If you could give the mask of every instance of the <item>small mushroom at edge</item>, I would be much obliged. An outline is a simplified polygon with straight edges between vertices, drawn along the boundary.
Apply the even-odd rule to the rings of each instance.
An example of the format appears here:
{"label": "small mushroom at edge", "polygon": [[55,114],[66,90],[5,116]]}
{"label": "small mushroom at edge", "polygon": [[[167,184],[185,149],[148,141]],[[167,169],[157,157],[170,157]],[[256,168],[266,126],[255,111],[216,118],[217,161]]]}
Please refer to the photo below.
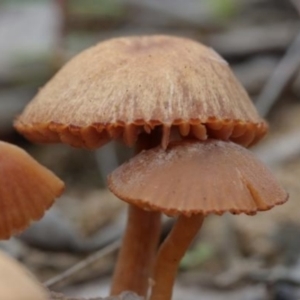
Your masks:
{"label": "small mushroom at edge", "polygon": [[19,233],[29,226],[32,221],[39,220],[44,215],[45,211],[51,207],[57,197],[61,195],[64,189],[64,183],[50,171],[36,161],[22,149],[14,145],[0,141],[0,239],[8,239],[13,235]]}
{"label": "small mushroom at edge", "polygon": [[17,262],[10,257],[1,252],[0,253],[0,291],[1,299],[10,300],[49,300],[49,295],[39,282],[22,266]]}

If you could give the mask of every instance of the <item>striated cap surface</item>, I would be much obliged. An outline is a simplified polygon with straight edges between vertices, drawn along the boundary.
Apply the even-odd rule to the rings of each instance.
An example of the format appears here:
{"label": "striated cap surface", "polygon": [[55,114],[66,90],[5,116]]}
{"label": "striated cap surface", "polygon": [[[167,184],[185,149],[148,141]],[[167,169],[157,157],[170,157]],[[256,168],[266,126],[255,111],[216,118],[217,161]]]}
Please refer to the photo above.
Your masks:
{"label": "striated cap surface", "polygon": [[20,232],[30,225],[32,221],[38,220],[43,216],[45,211],[53,204],[56,197],[60,196],[64,188],[64,183],[50,171],[38,163],[29,155],[19,147],[4,142],[0,142],[0,239],[9,239],[12,235]]}
{"label": "striated cap surface", "polygon": [[117,196],[125,201],[145,209],[161,211],[169,215],[175,215],[182,214],[187,216],[200,213],[205,215],[210,213],[221,214],[225,212],[230,212],[236,214],[243,213],[251,215],[259,211],[267,210],[276,205],[284,203],[288,197],[287,193],[283,190],[268,168],[253,155],[253,153],[235,143],[209,139],[204,142],[190,141],[170,143],[166,151],[160,148],[156,148],[142,152],[132,159],[115,170],[108,178],[108,184],[111,191]]}
{"label": "striated cap surface", "polygon": [[68,62],[40,91],[15,122],[16,129],[34,142],[63,142],[76,147],[97,148],[112,139],[121,139],[128,145],[133,145],[141,131],[149,133],[155,128],[161,128],[162,136],[162,144],[166,147],[169,141],[170,127],[177,128],[179,135],[205,140],[207,136],[225,140],[229,139],[246,147],[257,142],[267,132],[267,125],[260,117],[244,89],[234,76],[226,61],[210,48],[189,39],[162,35],[158,36],[124,37],[106,41],[86,50]]}

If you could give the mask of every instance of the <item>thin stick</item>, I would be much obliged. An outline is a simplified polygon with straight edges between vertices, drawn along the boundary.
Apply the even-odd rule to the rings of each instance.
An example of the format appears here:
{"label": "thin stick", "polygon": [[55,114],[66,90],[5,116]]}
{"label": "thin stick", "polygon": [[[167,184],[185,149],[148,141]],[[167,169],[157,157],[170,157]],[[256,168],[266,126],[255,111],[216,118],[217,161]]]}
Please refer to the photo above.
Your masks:
{"label": "thin stick", "polygon": [[284,56],[275,69],[273,73],[267,82],[256,102],[256,105],[258,110],[262,116],[266,116],[286,86],[288,84],[299,68],[300,64],[300,54],[299,56],[300,48],[300,32],[293,42],[289,47]]}
{"label": "thin stick", "polygon": [[293,4],[296,9],[299,15],[300,13],[300,1],[298,0],[290,0],[290,1],[292,4],[292,6]]}
{"label": "thin stick", "polygon": [[145,296],[147,292],[155,254],[160,234],[161,213],[145,211],[130,204],[129,210],[129,214],[127,226],[115,270],[111,290],[111,295],[117,295],[124,291],[132,291],[141,296]]}
{"label": "thin stick", "polygon": [[51,288],[56,285],[67,279],[69,279],[79,272],[87,268],[92,265],[97,261],[107,255],[111,253],[119,248],[122,240],[118,240],[101,249],[80,262],[76,264],[62,273],[44,282],[44,285],[49,288]]}
{"label": "thin stick", "polygon": [[204,215],[195,215],[190,217],[180,216],[170,233],[161,246],[156,258],[153,277],[154,284],[150,300],[171,300],[173,287],[177,273],[179,263],[191,243],[201,227],[204,219]]}
{"label": "thin stick", "polygon": [[59,31],[59,35],[58,35],[56,48],[54,52],[54,60],[55,66],[56,68],[60,68],[66,60],[65,49],[67,30],[69,15],[69,6],[70,4],[68,0],[54,0],[59,10],[60,22]]}
{"label": "thin stick", "polygon": [[69,297],[63,294],[58,293],[50,292],[50,296],[49,300],[105,300],[105,298],[94,298],[90,299],[84,298],[79,298]]}

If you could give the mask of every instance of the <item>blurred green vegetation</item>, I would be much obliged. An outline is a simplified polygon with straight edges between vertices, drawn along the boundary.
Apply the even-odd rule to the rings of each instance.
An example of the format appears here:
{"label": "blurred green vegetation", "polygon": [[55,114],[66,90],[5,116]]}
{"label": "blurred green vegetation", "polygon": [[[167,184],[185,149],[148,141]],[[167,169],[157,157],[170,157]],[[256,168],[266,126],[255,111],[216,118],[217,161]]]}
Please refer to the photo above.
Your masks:
{"label": "blurred green vegetation", "polygon": [[124,10],[124,6],[121,4],[125,2],[123,2],[119,0],[102,0],[98,1],[92,0],[85,0],[83,6],[83,1],[81,0],[74,0],[70,1],[70,9],[71,13],[83,15],[87,15],[91,17],[94,16],[101,16],[117,17],[123,14]]}
{"label": "blurred green vegetation", "polygon": [[209,0],[210,4],[211,5],[212,5],[214,11],[217,17],[221,18],[222,19],[227,19],[232,17],[237,13],[238,9],[238,4],[236,0]]}
{"label": "blurred green vegetation", "polygon": [[180,264],[180,268],[183,269],[190,269],[196,267],[212,258],[214,254],[214,250],[212,246],[210,244],[206,243],[200,243],[186,253]]}

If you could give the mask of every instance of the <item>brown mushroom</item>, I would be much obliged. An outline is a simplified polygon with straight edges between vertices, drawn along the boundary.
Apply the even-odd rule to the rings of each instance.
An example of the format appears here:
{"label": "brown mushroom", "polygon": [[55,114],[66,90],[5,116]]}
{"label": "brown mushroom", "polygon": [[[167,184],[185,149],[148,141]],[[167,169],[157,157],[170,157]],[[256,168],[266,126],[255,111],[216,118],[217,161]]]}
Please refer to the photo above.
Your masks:
{"label": "brown mushroom", "polygon": [[38,163],[29,155],[25,151],[18,147],[5,142],[0,142],[0,239],[9,239],[12,235],[20,232],[30,225],[31,222],[38,220],[43,216],[45,211],[53,204],[55,199],[63,193],[64,183],[50,171]]}
{"label": "brown mushroom", "polygon": [[[75,147],[94,149],[99,147],[112,139],[119,139],[131,146],[136,145],[137,151],[154,147],[160,143],[166,149],[171,136],[179,139],[188,137],[203,140],[209,136],[225,140],[230,140],[245,146],[252,145],[262,138],[267,130],[267,125],[258,115],[250,99],[231,71],[227,63],[213,50],[189,39],[162,35],[118,38],[103,42],[81,53],[64,66],[37,95],[15,122],[16,129],[32,141],[44,143],[63,142]],[[153,256],[157,246],[160,226],[160,215],[130,205],[128,223],[113,279],[112,294],[117,294],[125,290],[131,290],[141,295],[145,295],[147,291],[147,284]]]}
{"label": "brown mushroom", "polygon": [[26,108],[15,124],[17,129],[31,140],[37,142],[62,142],[78,147],[94,149],[115,138],[121,138],[127,145],[134,145],[139,133],[144,132],[149,133],[158,128],[162,131],[163,145],[167,145],[171,126],[175,127],[182,136],[191,136],[204,141],[207,135],[225,140],[230,139],[245,146],[255,143],[266,133],[267,125],[258,115],[256,110],[244,89],[236,79],[225,60],[220,57],[214,50],[189,39],[169,36],[144,36],[119,38],[108,40],[86,50],[67,63],[38,94]]}
{"label": "brown mushroom", "polygon": [[270,210],[275,205],[282,204],[287,201],[288,195],[281,187],[268,169],[248,150],[231,142],[210,139],[204,142],[194,141],[171,142],[166,150],[159,148],[144,151],[114,171],[109,177],[108,182],[110,190],[117,196],[127,202],[150,210],[159,211],[172,216],[178,216],[178,219],[171,232],[160,248],[156,260],[153,277],[154,283],[151,300],[171,300],[173,286],[179,262],[201,226],[204,218],[208,214],[213,213],[221,215],[225,212],[236,214],[244,213],[252,216],[258,211]]}
{"label": "brown mushroom", "polygon": [[6,300],[48,300],[48,294],[31,274],[18,263],[8,256],[1,252],[0,253],[0,291],[1,299]]}

